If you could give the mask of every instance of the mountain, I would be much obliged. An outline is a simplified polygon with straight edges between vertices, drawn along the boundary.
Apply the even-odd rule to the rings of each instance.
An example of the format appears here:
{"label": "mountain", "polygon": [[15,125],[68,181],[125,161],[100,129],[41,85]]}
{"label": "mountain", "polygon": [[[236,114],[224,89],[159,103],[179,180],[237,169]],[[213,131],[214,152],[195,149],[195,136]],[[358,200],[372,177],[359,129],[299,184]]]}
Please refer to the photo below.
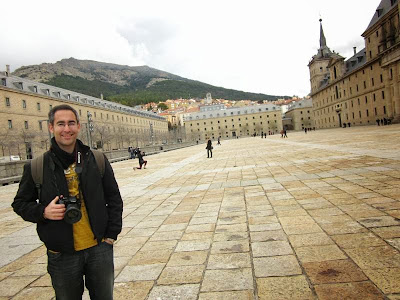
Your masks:
{"label": "mountain", "polygon": [[210,92],[213,98],[219,98],[233,100],[275,100],[279,98],[287,98],[287,96],[276,96],[263,94],[251,93],[218,87],[197,81],[192,80],[146,66],[137,66],[133,67],[88,60],[80,60],[73,58],[63,59],[53,64],[49,63],[45,63],[38,65],[24,66],[16,70],[13,75],[45,83],[51,85],[71,90],[96,97],[103,95],[105,99],[131,106],[152,102],[164,101],[168,99],[187,98],[205,98],[206,93]]}

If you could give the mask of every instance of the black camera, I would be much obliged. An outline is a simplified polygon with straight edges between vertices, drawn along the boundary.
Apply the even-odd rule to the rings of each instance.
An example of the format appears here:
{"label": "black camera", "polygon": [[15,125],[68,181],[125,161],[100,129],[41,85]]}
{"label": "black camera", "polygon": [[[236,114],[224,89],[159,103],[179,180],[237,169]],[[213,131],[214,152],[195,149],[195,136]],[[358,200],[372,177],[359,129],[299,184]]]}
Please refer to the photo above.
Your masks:
{"label": "black camera", "polygon": [[60,204],[64,204],[66,208],[66,210],[64,216],[64,221],[70,224],[73,224],[77,222],[81,219],[82,215],[80,210],[81,206],[80,200],[78,200],[75,196],[71,196],[67,197],[60,196],[58,203]]}

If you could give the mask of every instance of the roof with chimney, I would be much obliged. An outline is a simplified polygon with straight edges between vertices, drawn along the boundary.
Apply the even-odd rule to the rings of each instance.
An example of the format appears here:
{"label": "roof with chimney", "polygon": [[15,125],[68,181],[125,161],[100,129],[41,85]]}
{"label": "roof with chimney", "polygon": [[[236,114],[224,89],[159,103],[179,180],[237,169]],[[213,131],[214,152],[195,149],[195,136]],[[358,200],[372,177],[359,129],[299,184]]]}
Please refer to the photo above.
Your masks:
{"label": "roof with chimney", "polygon": [[[395,6],[399,5],[397,0],[382,0],[378,6],[366,30],[365,31],[366,31],[371,28],[375,24]],[[365,32],[362,34],[364,35]]]}

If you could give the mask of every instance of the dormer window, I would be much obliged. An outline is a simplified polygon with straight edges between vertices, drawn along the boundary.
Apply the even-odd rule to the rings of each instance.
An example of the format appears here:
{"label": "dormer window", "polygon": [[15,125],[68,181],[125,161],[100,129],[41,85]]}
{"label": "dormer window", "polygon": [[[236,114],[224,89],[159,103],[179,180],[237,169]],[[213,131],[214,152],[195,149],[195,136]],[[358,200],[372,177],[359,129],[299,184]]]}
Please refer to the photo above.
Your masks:
{"label": "dormer window", "polygon": [[38,91],[37,86],[33,86],[33,90],[36,94]]}
{"label": "dormer window", "polygon": [[6,78],[2,78],[1,80],[1,84],[4,86],[6,86]]}
{"label": "dormer window", "polygon": [[66,97],[69,101],[71,96],[70,94],[67,94]]}
{"label": "dormer window", "polygon": [[383,11],[383,9],[379,8],[381,9],[377,9],[377,16],[380,17],[382,15]]}
{"label": "dormer window", "polygon": [[391,5],[393,6],[396,2],[397,4],[397,0],[391,0]]}

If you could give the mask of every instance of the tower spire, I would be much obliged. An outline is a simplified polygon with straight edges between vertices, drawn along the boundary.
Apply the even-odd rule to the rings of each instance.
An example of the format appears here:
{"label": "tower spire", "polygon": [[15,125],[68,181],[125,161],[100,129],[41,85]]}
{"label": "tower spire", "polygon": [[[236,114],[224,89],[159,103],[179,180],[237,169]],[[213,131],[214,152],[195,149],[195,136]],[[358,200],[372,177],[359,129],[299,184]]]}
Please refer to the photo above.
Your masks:
{"label": "tower spire", "polygon": [[322,20],[321,18],[319,19],[320,25],[320,48],[324,48],[327,47],[326,43],[326,39],[324,33],[322,25]]}

